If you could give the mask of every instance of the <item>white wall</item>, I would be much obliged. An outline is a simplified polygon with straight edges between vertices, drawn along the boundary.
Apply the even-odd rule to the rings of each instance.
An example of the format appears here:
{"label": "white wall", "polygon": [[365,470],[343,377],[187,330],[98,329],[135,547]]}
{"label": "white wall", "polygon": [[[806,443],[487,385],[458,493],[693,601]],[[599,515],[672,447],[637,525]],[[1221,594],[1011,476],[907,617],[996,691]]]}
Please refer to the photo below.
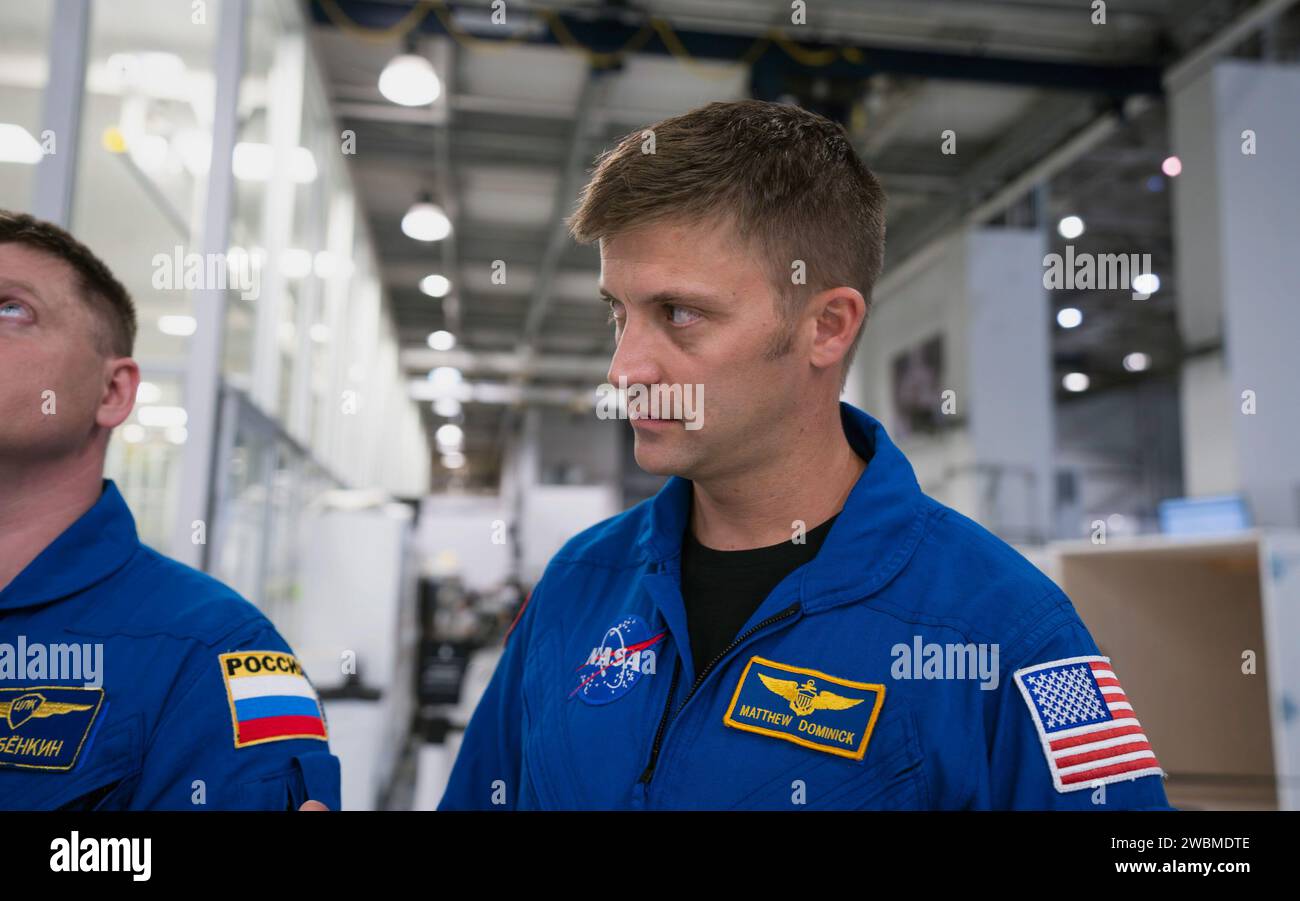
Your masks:
{"label": "white wall", "polygon": [[998,520],[1021,534],[1047,529],[1053,505],[1053,379],[1050,343],[1051,325],[1041,262],[1048,246],[1042,230],[984,228],[969,233],[967,261],[970,426],[974,457],[978,462],[1007,468],[997,488]]}
{"label": "white wall", "polygon": [[[1048,308],[1042,285],[1042,259],[1046,241],[1039,230],[971,229],[945,241],[926,266],[904,282],[890,284],[880,293],[851,376],[855,397],[862,397],[866,409],[882,422],[910,460],[924,491],[970,516],[997,520],[991,524],[1019,533],[1047,526],[1051,500],[1052,408]],[[891,364],[897,354],[937,334],[944,338],[944,390],[955,391],[957,426],[934,435],[902,436],[891,402]],[[1037,481],[1035,500],[1023,475],[1003,475],[994,509],[984,503],[985,467],[1032,469]]]}
{"label": "white wall", "polygon": [[[453,495],[437,495],[423,499],[415,540],[416,551],[424,563],[424,573],[431,575],[458,575],[467,589],[481,591],[497,587],[508,577],[511,568],[510,525],[512,519],[499,496]],[[505,536],[502,543],[493,540],[498,536]]]}
{"label": "white wall", "polygon": [[854,395],[862,398],[862,407],[880,421],[910,460],[924,489],[945,502],[962,502],[943,487],[944,471],[965,466],[971,461],[969,438],[960,431],[941,436],[902,437],[892,408],[890,367],[896,354],[938,333],[944,336],[946,385],[957,392],[959,417],[965,415],[967,353],[966,340],[965,282],[967,245],[964,239],[948,240],[933,263],[895,291],[878,294],[849,381],[856,384]]}
{"label": "white wall", "polygon": [[551,557],[570,538],[584,529],[620,512],[618,488],[612,485],[579,486],[557,485],[534,485],[528,491],[525,500],[521,533],[522,550],[521,575],[526,582],[532,582],[539,578]]}
{"label": "white wall", "polygon": [[340,759],[343,772],[343,802],[345,809],[373,809],[396,765],[414,709],[414,668],[418,642],[414,574],[408,554],[411,520],[409,507],[392,504],[360,510],[312,510],[302,516],[304,567],[302,615],[293,616],[282,628],[317,688],[336,687],[344,682],[343,653],[352,652],[363,686],[383,691],[379,700],[341,700],[327,703],[332,750]]}

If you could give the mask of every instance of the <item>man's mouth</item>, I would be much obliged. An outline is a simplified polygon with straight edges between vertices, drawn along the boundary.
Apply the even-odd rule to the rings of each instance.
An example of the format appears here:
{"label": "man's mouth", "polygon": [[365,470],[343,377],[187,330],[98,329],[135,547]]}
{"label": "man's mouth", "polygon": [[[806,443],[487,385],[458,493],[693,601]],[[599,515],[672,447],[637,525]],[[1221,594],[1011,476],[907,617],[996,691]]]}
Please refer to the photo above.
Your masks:
{"label": "man's mouth", "polygon": [[650,416],[640,413],[630,412],[628,417],[631,422],[642,424],[665,424],[679,421],[675,418],[663,418]]}

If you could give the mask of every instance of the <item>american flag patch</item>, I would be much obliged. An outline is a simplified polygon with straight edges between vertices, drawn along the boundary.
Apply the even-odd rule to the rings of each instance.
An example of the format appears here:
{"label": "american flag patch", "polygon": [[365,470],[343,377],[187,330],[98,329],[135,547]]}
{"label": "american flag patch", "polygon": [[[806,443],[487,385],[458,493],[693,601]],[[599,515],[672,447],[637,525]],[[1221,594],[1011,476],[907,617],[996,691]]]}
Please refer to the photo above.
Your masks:
{"label": "american flag patch", "polygon": [[1081,656],[1052,661],[1017,670],[1013,676],[1028,705],[1057,790],[1063,792],[1092,788],[1105,783],[1163,773],[1107,656]]}

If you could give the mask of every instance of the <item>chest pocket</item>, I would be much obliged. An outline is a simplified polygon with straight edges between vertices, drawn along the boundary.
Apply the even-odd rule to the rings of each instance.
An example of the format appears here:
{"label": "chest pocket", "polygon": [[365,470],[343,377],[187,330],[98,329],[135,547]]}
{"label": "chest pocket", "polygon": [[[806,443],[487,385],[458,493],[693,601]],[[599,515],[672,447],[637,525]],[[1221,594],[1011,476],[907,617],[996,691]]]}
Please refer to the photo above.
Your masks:
{"label": "chest pocket", "polygon": [[572,802],[562,802],[558,796],[556,783],[565,784],[569,777],[562,769],[567,746],[562,746],[563,735],[556,727],[555,694],[547,691],[549,675],[545,664],[555,659],[559,651],[555,635],[552,630],[539,638],[524,663],[521,692],[524,721],[522,725],[522,776],[527,786],[508,786],[506,790],[518,792],[522,796],[535,796],[542,807],[551,809],[573,806]]}
{"label": "chest pocket", "polygon": [[761,785],[730,807],[736,809],[835,810],[926,810],[931,804],[925,768],[925,759],[913,713],[908,709],[896,706],[888,717],[882,716],[863,760],[859,761],[813,751],[805,751],[809,758]]}
{"label": "chest pocket", "polygon": [[139,777],[143,742],[142,714],[135,713],[116,722],[105,722],[89,748],[85,750],[76,768],[66,773],[53,773],[25,770],[17,771],[28,775],[17,794],[20,799],[15,806],[35,810],[61,809],[66,810],[119,809],[126,806]]}

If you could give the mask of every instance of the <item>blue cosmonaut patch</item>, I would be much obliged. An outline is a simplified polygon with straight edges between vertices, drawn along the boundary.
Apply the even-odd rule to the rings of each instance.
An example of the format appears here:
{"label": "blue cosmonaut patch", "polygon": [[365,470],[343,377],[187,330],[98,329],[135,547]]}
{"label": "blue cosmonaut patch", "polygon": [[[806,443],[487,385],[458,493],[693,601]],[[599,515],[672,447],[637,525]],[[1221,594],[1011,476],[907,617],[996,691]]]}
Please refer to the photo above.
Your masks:
{"label": "blue cosmonaut patch", "polygon": [[626,695],[644,675],[655,672],[656,645],[661,641],[665,633],[652,634],[649,625],[637,615],[629,614],[607,628],[578,671],[576,684],[568,697],[576,695],[587,704],[594,705],[608,704]]}
{"label": "blue cosmonaut patch", "polygon": [[28,686],[0,689],[0,765],[29,769],[64,771],[73,769],[103,703],[104,692],[102,688],[78,688],[58,686]]}

